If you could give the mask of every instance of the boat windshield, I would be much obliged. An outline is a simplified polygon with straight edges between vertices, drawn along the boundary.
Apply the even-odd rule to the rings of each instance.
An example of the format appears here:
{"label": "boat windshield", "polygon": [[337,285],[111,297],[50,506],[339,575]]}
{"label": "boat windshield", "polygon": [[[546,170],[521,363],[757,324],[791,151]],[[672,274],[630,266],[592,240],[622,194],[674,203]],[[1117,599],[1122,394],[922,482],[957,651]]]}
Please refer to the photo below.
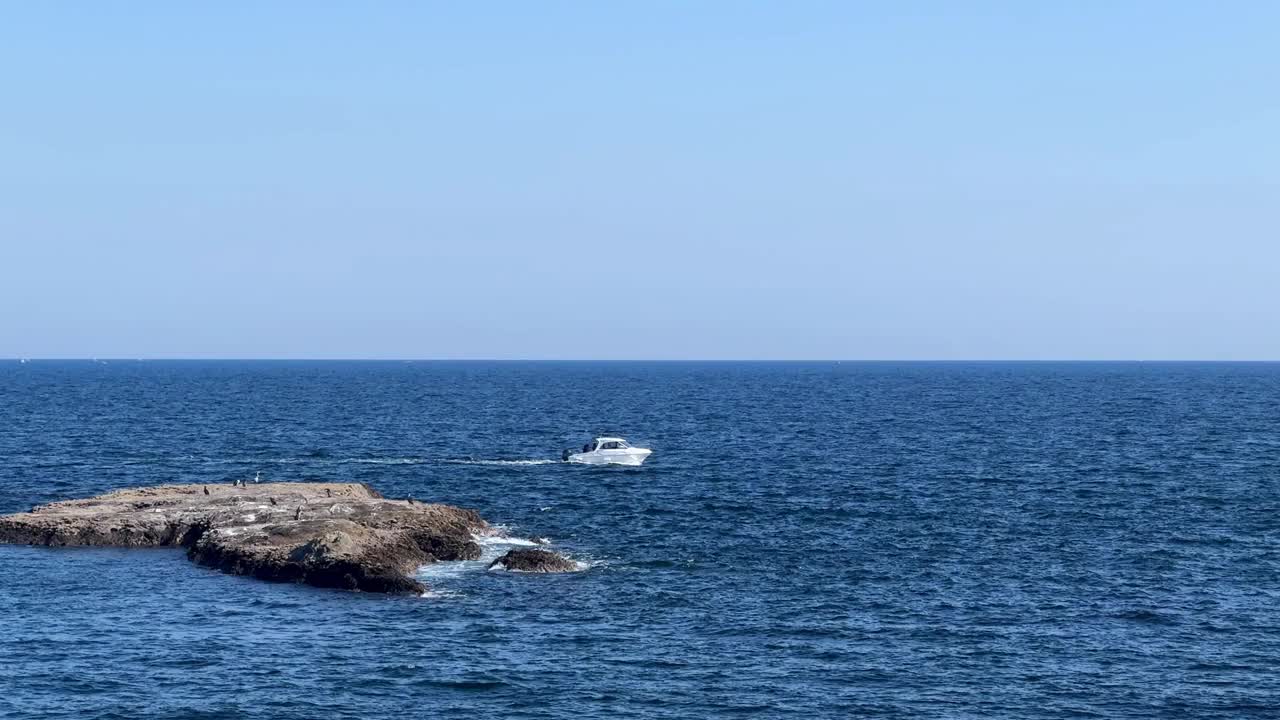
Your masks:
{"label": "boat windshield", "polygon": [[610,441],[602,444],[600,449],[627,449],[629,445],[624,441]]}

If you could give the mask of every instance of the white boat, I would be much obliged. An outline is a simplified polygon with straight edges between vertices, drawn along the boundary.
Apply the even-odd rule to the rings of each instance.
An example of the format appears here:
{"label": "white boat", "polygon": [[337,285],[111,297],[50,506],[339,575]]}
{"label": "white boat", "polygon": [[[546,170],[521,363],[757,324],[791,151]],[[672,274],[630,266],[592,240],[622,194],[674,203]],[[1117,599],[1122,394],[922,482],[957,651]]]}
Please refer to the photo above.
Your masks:
{"label": "white boat", "polygon": [[565,450],[563,454],[563,461],[590,464],[615,464],[635,466],[641,465],[652,452],[650,449],[633,447],[624,439],[619,437],[599,437],[585,445],[580,453],[569,450]]}

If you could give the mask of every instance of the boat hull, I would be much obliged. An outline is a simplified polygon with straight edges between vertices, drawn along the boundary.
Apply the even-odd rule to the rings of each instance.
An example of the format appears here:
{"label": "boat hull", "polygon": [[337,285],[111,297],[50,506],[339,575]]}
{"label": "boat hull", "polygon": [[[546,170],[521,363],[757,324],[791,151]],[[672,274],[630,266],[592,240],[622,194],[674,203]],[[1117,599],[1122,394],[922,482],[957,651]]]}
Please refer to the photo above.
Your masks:
{"label": "boat hull", "polygon": [[639,448],[630,448],[620,451],[606,450],[571,454],[567,461],[581,464],[604,465],[612,464],[616,465],[641,466],[653,451]]}

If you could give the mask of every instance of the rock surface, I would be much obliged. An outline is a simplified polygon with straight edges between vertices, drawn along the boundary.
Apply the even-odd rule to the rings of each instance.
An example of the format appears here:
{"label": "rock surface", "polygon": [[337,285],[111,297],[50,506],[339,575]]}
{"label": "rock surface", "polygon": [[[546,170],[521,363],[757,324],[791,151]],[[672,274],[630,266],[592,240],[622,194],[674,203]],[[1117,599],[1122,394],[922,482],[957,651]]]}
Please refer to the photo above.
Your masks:
{"label": "rock surface", "polygon": [[190,560],[229,573],[269,580],[375,592],[422,592],[426,588],[410,576],[418,566],[442,560],[479,560],[481,552],[472,535],[490,533],[489,526],[476,512],[445,505],[386,499],[367,485],[334,483],[267,483],[243,485],[172,485],[121,490],[86,499],[57,502],[33,508],[31,512],[0,516],[0,543],[55,546],[185,547]]}
{"label": "rock surface", "polygon": [[515,549],[498,558],[492,562],[489,569],[500,568],[513,571],[532,572],[572,572],[580,569],[576,562],[557,553],[540,549]]}

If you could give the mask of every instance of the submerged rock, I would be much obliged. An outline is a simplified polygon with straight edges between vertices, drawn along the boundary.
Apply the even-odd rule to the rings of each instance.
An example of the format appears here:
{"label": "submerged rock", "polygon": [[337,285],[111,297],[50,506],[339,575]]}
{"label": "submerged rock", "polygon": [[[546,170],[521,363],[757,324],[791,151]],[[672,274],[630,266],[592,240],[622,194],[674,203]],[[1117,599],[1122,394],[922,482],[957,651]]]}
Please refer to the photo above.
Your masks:
{"label": "submerged rock", "polygon": [[576,562],[557,553],[541,549],[532,549],[525,548],[512,550],[490,563],[490,569],[498,568],[515,571],[548,573],[553,572],[571,572],[580,569]]}
{"label": "submerged rock", "polygon": [[55,546],[185,547],[190,560],[229,573],[269,580],[375,592],[423,592],[425,587],[410,576],[418,566],[442,560],[478,560],[482,549],[472,540],[473,533],[487,533],[489,526],[476,512],[445,505],[385,499],[368,485],[332,483],[265,483],[246,486],[174,485],[121,490],[86,499],[57,502],[33,508],[31,512],[0,517],[0,543]]}

